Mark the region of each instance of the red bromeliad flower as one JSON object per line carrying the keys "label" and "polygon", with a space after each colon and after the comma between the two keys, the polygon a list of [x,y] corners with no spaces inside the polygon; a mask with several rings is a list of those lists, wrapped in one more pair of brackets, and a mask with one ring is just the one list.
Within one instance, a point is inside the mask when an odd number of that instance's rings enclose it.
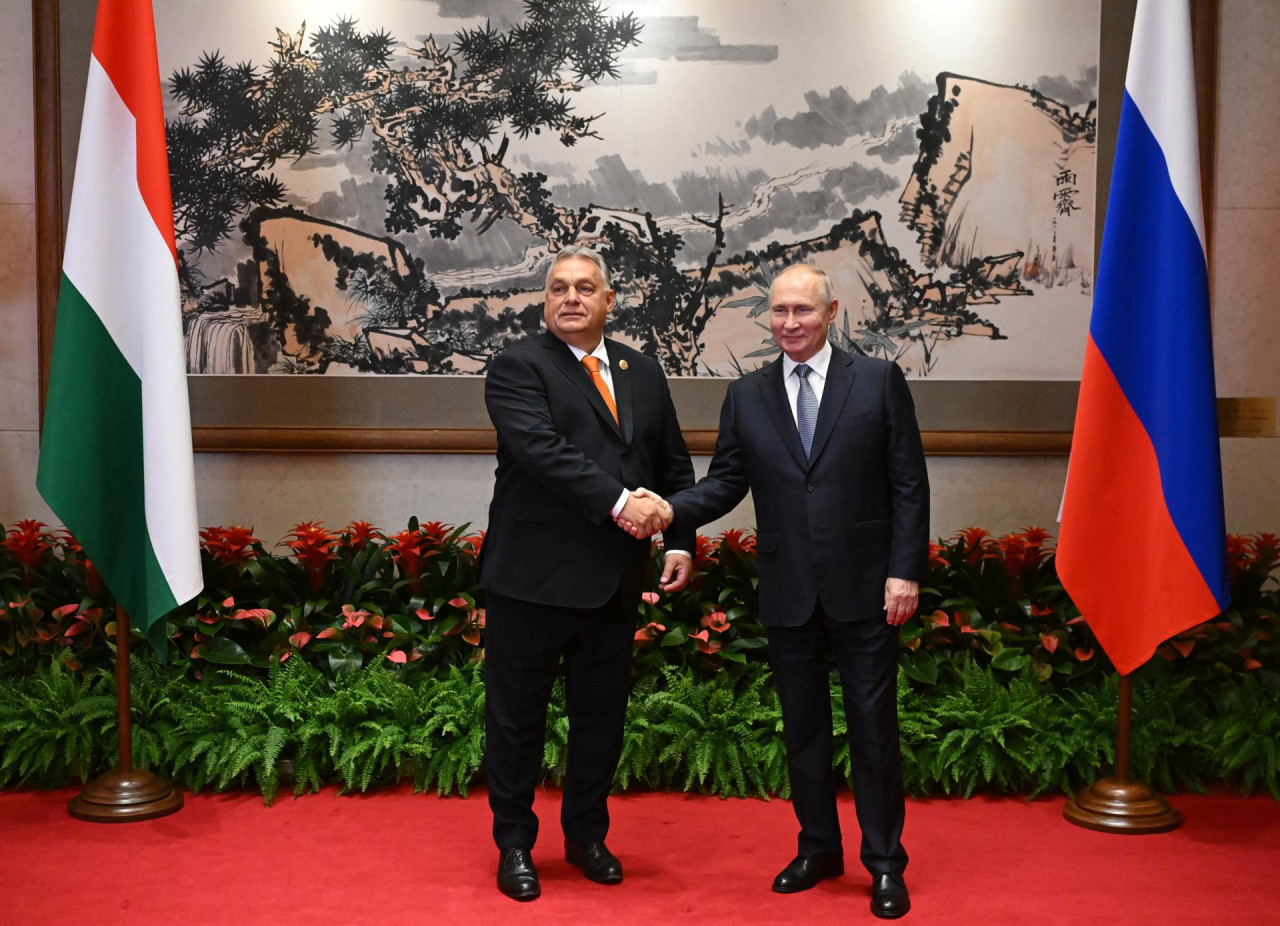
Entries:
{"label": "red bromeliad flower", "polygon": [[724,612],[719,610],[708,613],[701,620],[702,626],[718,633],[721,633],[730,629],[731,624]]}
{"label": "red bromeliad flower", "polygon": [[1047,530],[1038,526],[1032,525],[1024,529],[1023,534],[1028,543],[1038,546],[1043,546],[1048,540],[1052,539],[1052,534]]}
{"label": "red bromeliad flower", "polygon": [[694,558],[694,569],[700,571],[708,571],[718,560],[718,547],[711,539],[704,535],[698,533],[695,540]]}
{"label": "red bromeliad flower", "polygon": [[1017,534],[1008,534],[994,540],[994,547],[1002,554],[1004,567],[1007,574],[1011,576],[1017,576],[1023,574],[1028,558],[1028,546],[1024,538]]}
{"label": "red bromeliad flower", "polygon": [[478,557],[481,552],[486,532],[482,530],[476,533],[461,538],[459,542],[464,549],[469,552],[472,557]]}
{"label": "red bromeliad flower", "polygon": [[13,527],[9,529],[3,541],[3,546],[14,556],[27,572],[36,572],[45,554],[52,549],[54,537],[43,522],[33,519],[22,519]]}
{"label": "red bromeliad flower", "polygon": [[420,525],[419,531],[426,539],[430,547],[440,547],[454,530],[454,525],[438,521],[434,521]]}
{"label": "red bromeliad flower", "polygon": [[929,541],[929,557],[928,564],[931,571],[937,569],[944,570],[950,567],[950,562],[942,555],[946,547],[934,541]]}
{"label": "red bromeliad flower", "polygon": [[306,522],[296,525],[290,533],[286,535],[284,542],[306,569],[312,595],[319,595],[323,586],[325,564],[336,557],[334,550],[339,538],[322,526],[323,522]]}
{"label": "red bromeliad flower", "polygon": [[1230,580],[1233,581],[1252,568],[1256,561],[1256,553],[1254,544],[1245,536],[1234,534],[1227,534],[1227,555],[1229,567]]}
{"label": "red bromeliad flower", "polygon": [[953,536],[954,540],[961,541],[958,550],[964,557],[965,561],[971,565],[975,565],[988,553],[991,546],[990,534],[987,530],[977,527],[969,527],[959,531]]}
{"label": "red bromeliad flower", "polygon": [[422,567],[427,559],[435,555],[437,551],[429,549],[429,538],[420,531],[412,531],[405,529],[388,538],[391,558],[400,566],[402,575],[409,583],[410,590],[415,594],[420,591]]}
{"label": "red bromeliad flower", "polygon": [[1254,535],[1253,542],[1255,557],[1255,563],[1269,573],[1280,559],[1280,537],[1268,532],[1262,532]]}
{"label": "red bromeliad flower", "polygon": [[720,534],[717,539],[721,548],[727,549],[739,556],[755,553],[756,548],[756,539],[754,533],[740,529],[727,529]]}
{"label": "red bromeliad flower", "polygon": [[254,546],[262,542],[253,536],[251,528],[234,525],[229,527],[219,526],[209,527],[201,530],[200,535],[203,547],[214,560],[226,566],[237,567],[258,556]]}
{"label": "red bromeliad flower", "polygon": [[362,549],[371,542],[381,539],[383,535],[379,528],[364,520],[357,520],[349,523],[342,533],[343,542],[352,549],[357,551]]}

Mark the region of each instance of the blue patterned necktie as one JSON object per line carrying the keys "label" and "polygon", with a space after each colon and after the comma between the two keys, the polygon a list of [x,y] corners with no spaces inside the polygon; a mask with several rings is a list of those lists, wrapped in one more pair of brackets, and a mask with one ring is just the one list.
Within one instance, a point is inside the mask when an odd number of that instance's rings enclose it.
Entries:
{"label": "blue patterned necktie", "polygon": [[794,368],[800,382],[796,409],[797,425],[806,458],[810,456],[819,404],[815,391],[807,378],[812,369],[806,364],[801,363]]}

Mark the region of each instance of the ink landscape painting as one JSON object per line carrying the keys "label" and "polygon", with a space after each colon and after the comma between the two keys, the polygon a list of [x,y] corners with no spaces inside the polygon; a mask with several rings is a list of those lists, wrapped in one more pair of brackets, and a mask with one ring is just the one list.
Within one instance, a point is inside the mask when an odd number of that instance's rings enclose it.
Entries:
{"label": "ink landscape painting", "polygon": [[188,370],[197,375],[483,374],[495,353],[541,326],[542,281],[554,252],[569,244],[591,244],[609,261],[618,297],[607,333],[657,357],[671,377],[734,377],[773,360],[766,297],[773,274],[795,260],[815,263],[832,277],[839,305],[831,340],[848,350],[895,359],[912,378],[1069,381],[1079,375],[1093,285],[1099,3],[1095,0],[986,0],[898,3],[822,0],[376,0],[361,3],[231,0],[215,5],[173,0],[156,8],[180,263]]}

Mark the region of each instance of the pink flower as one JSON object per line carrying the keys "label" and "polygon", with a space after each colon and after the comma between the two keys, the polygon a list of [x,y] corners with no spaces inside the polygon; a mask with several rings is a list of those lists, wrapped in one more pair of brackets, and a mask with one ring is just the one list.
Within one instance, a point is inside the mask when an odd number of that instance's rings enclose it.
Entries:
{"label": "pink flower", "polygon": [[256,608],[258,609],[245,609],[239,610],[229,617],[234,620],[253,620],[259,622],[265,630],[268,625],[269,620],[275,617],[274,612],[268,609]]}
{"label": "pink flower", "polygon": [[658,593],[654,592],[644,592],[641,597],[644,602],[651,605],[656,605],[660,599]]}
{"label": "pink flower", "polygon": [[649,622],[642,628],[636,631],[633,640],[634,644],[639,645],[644,645],[655,640],[658,634],[665,632],[665,626],[656,622]]}
{"label": "pink flower", "polygon": [[357,628],[363,625],[366,619],[370,617],[370,612],[358,610],[352,604],[344,604],[342,607],[344,618],[343,625],[343,629]]}
{"label": "pink flower", "polygon": [[699,650],[704,653],[709,654],[713,654],[719,651],[721,645],[719,641],[709,640],[709,631],[705,629],[689,635]]}
{"label": "pink flower", "polygon": [[729,629],[731,625],[725,613],[717,610],[710,613],[704,616],[701,621],[702,626],[719,633],[723,632]]}

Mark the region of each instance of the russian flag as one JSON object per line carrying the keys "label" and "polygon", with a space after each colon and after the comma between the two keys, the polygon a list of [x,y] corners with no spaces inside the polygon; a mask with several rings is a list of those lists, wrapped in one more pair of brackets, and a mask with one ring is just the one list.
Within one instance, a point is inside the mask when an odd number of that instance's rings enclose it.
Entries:
{"label": "russian flag", "polygon": [[1144,664],[1162,641],[1221,612],[1228,604],[1227,565],[1205,242],[1202,214],[1189,6],[1185,0],[1138,0],[1124,98],[1062,512],[1056,567],[1065,587],[1121,675]]}

